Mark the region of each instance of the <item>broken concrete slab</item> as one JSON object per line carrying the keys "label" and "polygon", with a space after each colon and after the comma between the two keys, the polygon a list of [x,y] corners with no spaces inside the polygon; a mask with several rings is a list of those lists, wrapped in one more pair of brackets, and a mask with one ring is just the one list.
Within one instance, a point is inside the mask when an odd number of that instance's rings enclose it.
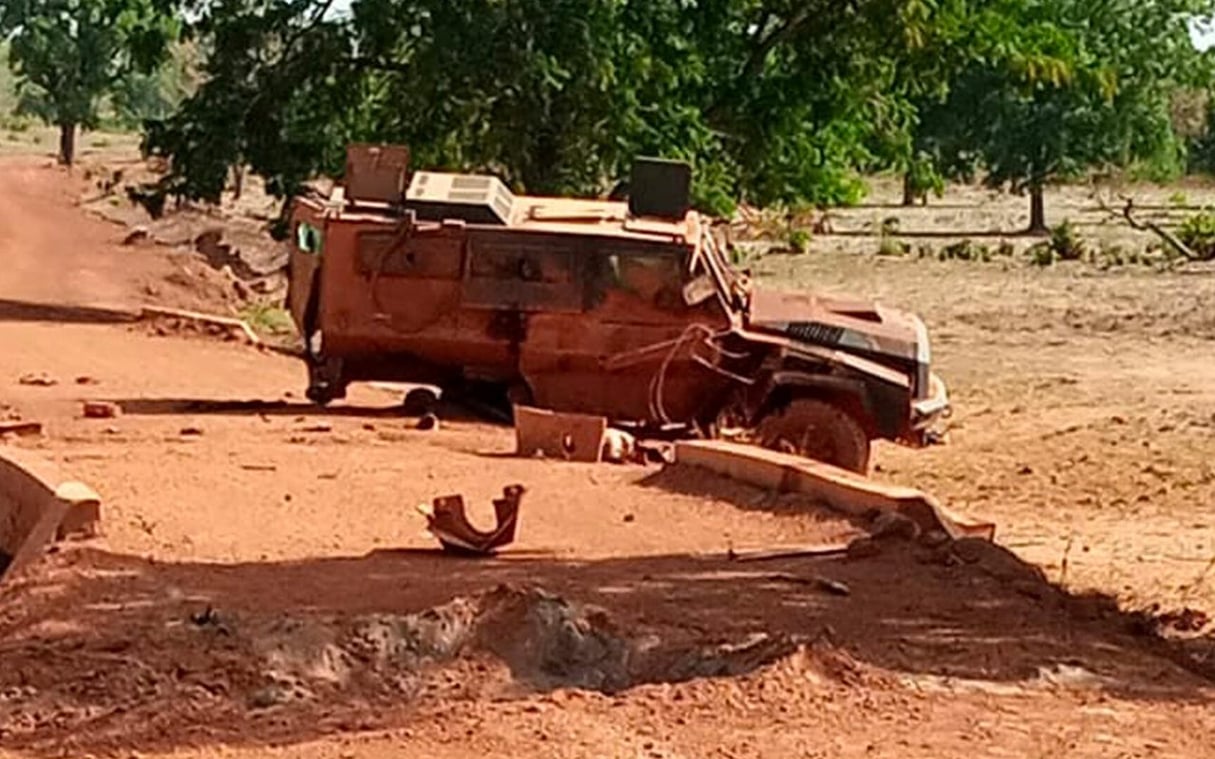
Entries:
{"label": "broken concrete slab", "polygon": [[116,403],[104,401],[84,401],[82,404],[82,414],[84,418],[91,419],[110,419],[119,417],[122,413],[121,407]]}
{"label": "broken concrete slab", "polygon": [[12,420],[14,421],[0,421],[0,436],[11,435],[18,437],[37,436],[42,435],[43,427],[40,422],[32,421]]}
{"label": "broken concrete slab", "polygon": [[98,534],[100,521],[100,497],[85,485],[69,479],[52,463],[28,451],[0,445],[0,555],[7,557],[7,567],[0,579],[10,579],[40,557],[50,543],[61,536],[90,536]]}
{"label": "broken concrete slab", "polygon": [[955,539],[967,537],[994,540],[995,524],[963,517],[949,511],[931,495],[913,488],[882,483],[818,461],[748,445],[723,441],[687,441],[676,444],[676,463],[682,465],[696,466],[769,490],[806,493],[835,510],[853,517],[864,517],[876,511],[901,514],[917,524],[922,532],[940,530]]}

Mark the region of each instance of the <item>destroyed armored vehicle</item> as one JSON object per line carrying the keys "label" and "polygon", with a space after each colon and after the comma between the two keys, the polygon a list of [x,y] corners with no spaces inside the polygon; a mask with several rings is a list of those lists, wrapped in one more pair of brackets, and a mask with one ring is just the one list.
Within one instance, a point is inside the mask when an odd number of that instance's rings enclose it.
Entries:
{"label": "destroyed armored vehicle", "polygon": [[311,401],[324,404],[343,397],[348,383],[373,380],[432,385],[452,393],[491,386],[515,404],[604,416],[616,424],[679,429],[710,436],[732,432],[765,446],[818,459],[854,471],[867,471],[871,440],[884,439],[918,447],[931,441],[933,423],[949,410],[945,386],[931,371],[928,331],[919,317],[872,303],[811,293],[784,293],[757,286],[731,265],[720,225],[690,208],[688,165],[646,158],[635,163],[625,201],[517,196],[495,177],[410,170],[408,149],[390,146],[351,146],[344,182],[327,197],[300,197],[292,210],[289,307],[304,340]]}

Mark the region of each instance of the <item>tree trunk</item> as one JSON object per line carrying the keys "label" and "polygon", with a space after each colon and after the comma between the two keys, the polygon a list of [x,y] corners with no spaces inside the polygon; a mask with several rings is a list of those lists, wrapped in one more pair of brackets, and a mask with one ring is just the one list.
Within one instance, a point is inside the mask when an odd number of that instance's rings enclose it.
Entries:
{"label": "tree trunk", "polygon": [[1032,234],[1044,234],[1049,231],[1046,222],[1045,216],[1044,189],[1042,183],[1034,183],[1030,185],[1030,223],[1028,231]]}
{"label": "tree trunk", "polygon": [[243,193],[243,188],[245,176],[245,169],[243,165],[238,165],[233,167],[233,189],[234,199],[239,200]]}
{"label": "tree trunk", "polygon": [[76,141],[77,125],[73,123],[59,124],[60,133],[59,142],[59,152],[58,159],[59,163],[70,168],[74,163],[76,148]]}
{"label": "tree trunk", "polygon": [[916,198],[911,173],[907,171],[903,176],[903,187],[902,206],[907,207],[914,206]]}

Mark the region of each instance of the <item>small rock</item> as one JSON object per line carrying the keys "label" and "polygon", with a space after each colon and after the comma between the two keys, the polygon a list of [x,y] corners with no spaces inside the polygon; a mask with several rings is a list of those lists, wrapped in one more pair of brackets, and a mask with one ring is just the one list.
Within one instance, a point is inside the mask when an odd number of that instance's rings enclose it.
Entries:
{"label": "small rock", "polygon": [[878,543],[872,538],[866,536],[862,536],[855,539],[850,542],[847,549],[847,556],[851,559],[862,559],[875,557],[881,555],[881,548]]}
{"label": "small rock", "polygon": [[123,246],[128,246],[148,240],[149,236],[149,231],[144,227],[140,226],[135,228],[125,236],[122,242]]}
{"label": "small rock", "polygon": [[440,425],[437,415],[430,413],[426,413],[418,421],[416,426],[417,430],[430,431],[438,430]]}
{"label": "small rock", "polygon": [[121,416],[121,408],[116,403],[100,401],[85,401],[82,408],[83,416],[89,419],[109,419]]}
{"label": "small rock", "polygon": [[819,588],[833,595],[842,596],[846,597],[851,595],[851,589],[847,584],[824,577],[815,577],[815,583]]}
{"label": "small rock", "polygon": [[1018,474],[1023,476],[1028,475],[1034,474],[1034,469],[1028,465],[1024,465],[1018,469]]}
{"label": "small rock", "polygon": [[192,426],[182,428],[179,432],[179,434],[184,437],[197,437],[203,435],[203,430],[200,428]]}
{"label": "small rock", "polygon": [[893,511],[881,511],[874,520],[870,529],[871,536],[874,540],[891,539],[916,540],[920,535],[921,531],[919,525],[907,516]]}
{"label": "small rock", "polygon": [[273,684],[255,691],[249,698],[249,706],[253,709],[265,709],[285,703],[290,699],[290,692],[285,688],[277,684]]}
{"label": "small rock", "polygon": [[59,382],[45,373],[29,373],[22,375],[19,379],[19,384],[27,386],[47,387],[56,386]]}
{"label": "small rock", "polygon": [[950,536],[941,530],[930,530],[922,535],[919,542],[926,547],[931,548],[937,548],[946,544],[950,541]]}
{"label": "small rock", "polygon": [[99,384],[98,381],[91,377],[87,376],[78,376],[75,380],[76,385],[94,385]]}
{"label": "small rock", "polygon": [[631,513],[624,515],[623,520],[626,523],[634,523],[636,518],[634,514]]}

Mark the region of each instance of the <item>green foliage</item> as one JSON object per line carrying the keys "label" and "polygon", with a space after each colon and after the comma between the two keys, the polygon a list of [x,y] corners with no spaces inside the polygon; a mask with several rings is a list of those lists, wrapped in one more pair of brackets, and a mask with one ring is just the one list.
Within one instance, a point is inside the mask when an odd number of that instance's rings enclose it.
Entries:
{"label": "green foliage", "polygon": [[[199,89],[146,133],[146,151],[171,158],[171,172],[156,192],[195,199],[219,197],[233,166],[246,165],[276,194],[290,196],[312,175],[341,173],[345,143],[359,140],[409,144],[416,166],[497,173],[517,190],[535,193],[603,193],[625,177],[639,153],[686,159],[696,167],[694,197],[701,209],[728,214],[738,199],[755,206],[851,204],[864,198],[864,173],[892,169],[906,177],[909,200],[941,193],[946,179],[987,175],[988,183],[1023,192],[1100,166],[1137,166],[1154,177],[1169,177],[1181,168],[1198,98],[1173,98],[1177,92],[1209,88],[1209,68],[1190,47],[1186,19],[1215,13],[1215,0],[975,0],[778,0],[353,0],[348,14],[332,14],[332,0],[181,0],[192,10],[192,34],[205,55]],[[139,96],[141,115],[164,113],[163,104]]]}
{"label": "green foliage", "polygon": [[972,60],[953,82],[942,109],[947,116],[932,134],[946,156],[976,156],[988,171],[987,182],[993,186],[1009,186],[1014,192],[1036,191],[1055,179],[1075,178],[1094,166],[1126,166],[1139,161],[1158,177],[1174,175],[1181,167],[1185,151],[1172,126],[1170,95],[1180,87],[1209,77],[1209,72],[1190,42],[1187,21],[1196,15],[1212,16],[1212,3],[1199,0],[1164,0],[1148,3],[1137,0],[1109,0],[1098,7],[1086,0],[991,0],[975,17],[976,48],[986,51]]}
{"label": "green foliage", "polygon": [[252,302],[244,306],[240,312],[240,318],[249,324],[257,333],[270,336],[283,336],[294,335],[295,329],[290,314],[280,306],[263,302]]}
{"label": "green foliage", "polygon": [[1207,209],[1186,218],[1181,225],[1177,233],[1178,237],[1196,256],[1200,260],[1208,261],[1215,260],[1215,213]]}
{"label": "green foliage", "polygon": [[891,236],[883,234],[880,238],[877,254],[883,257],[901,257],[910,254],[911,250],[910,244],[901,241]]}
{"label": "green foliage", "polygon": [[1069,220],[1065,220],[1050,229],[1050,237],[1048,245],[1053,252],[1056,260],[1067,261],[1075,261],[1084,259],[1089,251],[1086,244]]}
{"label": "green foliage", "polygon": [[65,140],[62,158],[71,163],[71,141],[76,127],[95,128],[99,121],[99,103],[123,77],[134,71],[149,71],[158,64],[177,28],[171,16],[164,15],[152,0],[9,0],[0,10],[0,34],[10,35],[9,62],[17,79],[18,109],[62,129]]}
{"label": "green foliage", "polygon": [[175,43],[170,48],[169,56],[152,72],[131,71],[115,82],[109,97],[110,104],[109,125],[121,131],[140,129],[148,121],[162,121],[172,116],[184,100],[196,91],[198,84],[197,49],[189,43]]}
{"label": "green foliage", "polygon": [[791,228],[787,236],[787,244],[790,251],[799,254],[804,254],[809,252],[812,237],[809,231],[803,228]]}
{"label": "green foliage", "polygon": [[600,193],[625,176],[635,154],[685,158],[696,166],[695,198],[700,207],[725,214],[738,198],[759,206],[787,202],[823,205],[855,203],[865,194],[861,172],[889,163],[915,114],[910,99],[935,85],[937,67],[911,65],[916,60],[932,61],[961,6],[955,2],[883,0],[760,3],[755,0],[354,0],[348,18],[326,14],[326,0],[221,0],[201,6],[194,32],[209,51],[201,90],[147,137],[148,151],[172,157],[173,173],[160,189],[185,197],[216,198],[230,165],[246,162],[277,193],[290,194],[314,172],[340,172],[344,143],[359,140],[408,143],[419,166],[495,172],[517,189],[537,193]]}
{"label": "green foliage", "polygon": [[1029,261],[1033,266],[1044,267],[1053,266],[1057,260],[1057,253],[1049,242],[1039,242],[1030,247],[1027,252],[1029,257]]}
{"label": "green foliage", "polygon": [[943,247],[938,253],[938,261],[956,260],[980,262],[988,262],[993,258],[989,247],[969,239],[966,239]]}

